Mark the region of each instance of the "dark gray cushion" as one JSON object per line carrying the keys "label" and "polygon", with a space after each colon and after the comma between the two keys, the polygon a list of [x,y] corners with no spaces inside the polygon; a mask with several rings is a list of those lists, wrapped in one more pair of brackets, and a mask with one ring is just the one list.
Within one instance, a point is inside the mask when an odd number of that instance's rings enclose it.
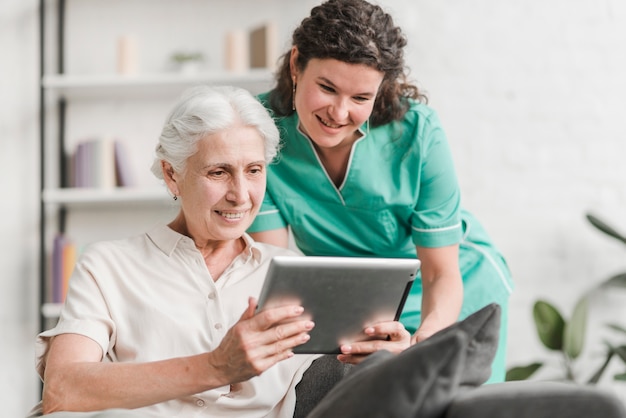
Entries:
{"label": "dark gray cushion", "polygon": [[501,308],[498,304],[493,303],[486,306],[469,316],[464,320],[456,323],[441,331],[441,333],[456,332],[459,330],[467,334],[469,343],[466,347],[466,358],[464,366],[461,372],[461,377],[460,386],[475,387],[481,385],[488,380],[491,375],[491,365],[495,356],[498,347],[500,327]]}
{"label": "dark gray cushion", "polygon": [[341,363],[335,355],[324,355],[314,361],[304,374],[301,380],[296,387],[296,403],[293,418],[306,418],[313,408],[319,404],[321,400],[340,380],[344,378],[354,365]]}
{"label": "dark gray cushion", "polygon": [[613,395],[598,388],[561,382],[529,381],[519,381],[485,385],[462,394],[455,398],[444,418],[559,418],[574,417],[595,418],[626,418],[626,410],[623,404]]}
{"label": "dark gray cushion", "polygon": [[438,339],[429,339],[418,345],[411,347],[398,355],[394,355],[386,351],[378,351],[357,367],[323,398],[320,404],[309,414],[308,418],[365,417],[382,416],[390,418],[420,417],[427,418],[440,416],[458,387],[460,375],[458,371],[462,366],[465,356],[464,347],[467,343],[467,336],[461,332],[447,334]]}
{"label": "dark gray cushion", "polygon": [[382,416],[391,418],[398,417],[436,418],[442,415],[458,392],[461,386],[476,386],[484,383],[490,374],[490,365],[497,347],[500,309],[498,305],[492,304],[397,355],[382,351],[370,356],[330,391],[310,414],[309,418]]}

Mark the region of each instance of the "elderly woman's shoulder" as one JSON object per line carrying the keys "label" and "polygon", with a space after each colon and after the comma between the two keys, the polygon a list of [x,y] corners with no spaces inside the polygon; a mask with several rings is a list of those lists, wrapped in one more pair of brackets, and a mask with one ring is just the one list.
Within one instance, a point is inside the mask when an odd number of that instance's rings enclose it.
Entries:
{"label": "elderly woman's shoulder", "polygon": [[97,255],[117,255],[121,254],[132,255],[138,252],[143,252],[150,240],[148,234],[144,233],[124,238],[105,240],[97,241],[86,244],[80,251],[82,256]]}

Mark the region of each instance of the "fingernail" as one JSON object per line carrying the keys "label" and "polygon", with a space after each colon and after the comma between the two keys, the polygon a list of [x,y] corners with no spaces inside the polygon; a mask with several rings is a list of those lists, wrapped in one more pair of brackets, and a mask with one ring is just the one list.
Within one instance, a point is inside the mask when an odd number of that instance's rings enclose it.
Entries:
{"label": "fingernail", "polygon": [[306,334],[301,337],[302,342],[305,342],[309,340],[310,339],[310,335],[308,334]]}
{"label": "fingernail", "polygon": [[352,349],[352,347],[348,345],[343,345],[345,346],[341,346],[341,352],[345,354],[350,353]]}
{"label": "fingernail", "polygon": [[296,307],[295,306],[294,312],[297,314],[299,314],[303,312],[304,310],[304,308],[300,306]]}
{"label": "fingernail", "polygon": [[305,328],[308,330],[310,330],[315,326],[314,322],[310,321],[309,321],[305,324]]}
{"label": "fingernail", "polygon": [[369,327],[365,329],[364,332],[369,335],[374,334],[374,328],[370,327]]}

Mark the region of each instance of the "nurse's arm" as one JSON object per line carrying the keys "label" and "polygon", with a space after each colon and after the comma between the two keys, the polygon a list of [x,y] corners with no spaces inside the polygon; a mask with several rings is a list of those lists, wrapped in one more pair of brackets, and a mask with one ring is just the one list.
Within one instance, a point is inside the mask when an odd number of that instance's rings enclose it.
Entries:
{"label": "nurse's arm", "polygon": [[289,236],[288,227],[258,232],[250,233],[250,235],[255,241],[262,242],[274,245],[285,248],[288,248],[289,242]]}
{"label": "nurse's arm", "polygon": [[450,246],[436,248],[416,247],[418,257],[421,261],[422,288],[423,286],[421,324],[412,338],[412,343],[416,343],[429,337],[440,330],[454,323],[458,319],[463,299],[463,285],[458,261],[459,253],[459,244]]}

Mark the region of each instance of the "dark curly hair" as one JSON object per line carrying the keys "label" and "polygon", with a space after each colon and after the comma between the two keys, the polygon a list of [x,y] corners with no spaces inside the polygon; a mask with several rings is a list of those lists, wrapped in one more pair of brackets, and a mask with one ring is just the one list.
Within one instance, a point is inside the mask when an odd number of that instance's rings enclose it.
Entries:
{"label": "dark curly hair", "polygon": [[[310,59],[333,59],[352,64],[363,64],[384,73],[384,77],[378,92],[370,119],[370,124],[375,127],[401,119],[408,109],[408,98],[427,102],[427,98],[418,88],[407,81],[403,49],[407,43],[406,39],[400,28],[394,25],[392,17],[383,11],[381,7],[371,4],[364,0],[330,0],[313,8],[309,17],[305,18],[293,34],[292,43],[298,50],[297,68],[304,71]],[[269,96],[270,104],[276,114],[280,116],[292,115],[292,82],[290,68],[291,49],[281,57],[276,75],[276,86]]]}

